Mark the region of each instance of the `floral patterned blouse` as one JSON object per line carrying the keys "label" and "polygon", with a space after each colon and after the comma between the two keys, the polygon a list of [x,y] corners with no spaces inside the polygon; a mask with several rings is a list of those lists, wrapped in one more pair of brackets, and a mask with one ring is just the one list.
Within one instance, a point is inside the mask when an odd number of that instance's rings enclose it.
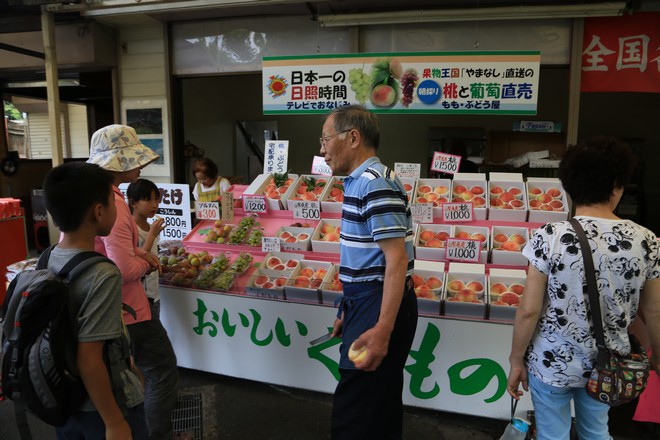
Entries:
{"label": "floral patterned blouse", "polygon": [[[566,221],[549,223],[537,229],[523,250],[525,256],[536,269],[548,276],[547,292],[538,325],[526,353],[526,360],[528,371],[547,384],[559,387],[581,387],[585,385],[597,353],[591,319],[588,310],[588,297],[579,241],[570,223]],[[578,216],[578,220],[586,232],[592,253],[600,297],[600,303],[606,346],[625,354],[630,351],[627,329],[636,315],[639,303],[639,296],[646,281],[660,277],[660,246],[654,234],[647,229],[628,220]]]}

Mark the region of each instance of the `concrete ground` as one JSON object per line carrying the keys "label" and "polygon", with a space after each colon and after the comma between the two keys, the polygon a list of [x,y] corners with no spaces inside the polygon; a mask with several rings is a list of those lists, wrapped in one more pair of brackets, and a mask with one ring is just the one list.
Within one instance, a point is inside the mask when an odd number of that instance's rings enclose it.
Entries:
{"label": "concrete ground", "polygon": [[[201,396],[201,414],[195,413],[205,439],[238,440],[318,440],[329,439],[329,422],[331,410],[331,395],[277,386],[186,369],[180,369],[181,378],[179,396]],[[463,440],[487,440],[498,439],[507,423],[503,421],[416,408],[406,406],[404,418],[404,439]],[[643,426],[631,421],[634,404],[611,410],[610,428],[616,440],[648,439]],[[13,419],[13,404],[8,401],[0,402],[0,440],[18,440],[18,436]],[[54,429],[29,416],[34,440],[55,439]],[[181,440],[195,438],[180,436]],[[181,417],[175,411],[175,420]]]}

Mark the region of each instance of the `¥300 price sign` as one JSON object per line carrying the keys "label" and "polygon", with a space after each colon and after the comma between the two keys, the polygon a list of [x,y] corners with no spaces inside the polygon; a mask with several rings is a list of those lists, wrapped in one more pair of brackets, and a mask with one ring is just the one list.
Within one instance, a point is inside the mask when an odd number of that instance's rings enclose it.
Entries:
{"label": "\u00a5300 price sign", "polygon": [[243,195],[242,199],[243,203],[243,207],[244,211],[248,212],[259,213],[267,213],[267,207],[264,195]]}
{"label": "\u00a5300 price sign", "polygon": [[303,201],[297,200],[293,202],[293,218],[308,220],[320,220],[320,202],[316,201]]}
{"label": "\u00a5300 price sign", "polygon": [[481,242],[477,240],[454,239],[448,238],[446,242],[446,259],[449,261],[453,261],[471,263],[478,263],[480,259]]}
{"label": "\u00a5300 price sign", "polygon": [[458,172],[460,165],[461,160],[461,156],[459,156],[441,152],[435,152],[432,163],[431,170],[445,173],[454,174]]}
{"label": "\u00a5300 price sign", "polygon": [[460,203],[448,202],[442,204],[442,222],[471,222],[474,220],[473,213],[473,204],[470,202]]}
{"label": "\u00a5300 price sign", "polygon": [[216,220],[220,219],[220,204],[217,202],[203,202],[195,201],[196,209],[196,218],[202,220]]}

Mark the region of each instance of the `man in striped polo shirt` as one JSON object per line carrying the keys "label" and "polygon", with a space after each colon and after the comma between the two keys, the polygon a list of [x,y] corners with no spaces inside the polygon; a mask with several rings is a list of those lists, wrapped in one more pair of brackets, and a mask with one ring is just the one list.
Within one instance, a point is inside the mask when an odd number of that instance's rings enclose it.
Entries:
{"label": "man in striped polo shirt", "polygon": [[[344,287],[344,294],[334,326],[333,336],[342,336],[340,351],[340,379],[334,397],[332,417],[332,439],[402,439],[402,404],[403,370],[414,337],[417,321],[417,304],[410,277],[413,266],[413,235],[411,215],[405,190],[396,175],[376,157],[379,140],[379,125],[376,116],[360,106],[347,106],[335,109],[327,117],[323,125],[320,152],[335,175],[346,175],[340,237],[340,278]],[[347,355],[352,343],[355,350],[366,349],[366,354],[352,362]]]}

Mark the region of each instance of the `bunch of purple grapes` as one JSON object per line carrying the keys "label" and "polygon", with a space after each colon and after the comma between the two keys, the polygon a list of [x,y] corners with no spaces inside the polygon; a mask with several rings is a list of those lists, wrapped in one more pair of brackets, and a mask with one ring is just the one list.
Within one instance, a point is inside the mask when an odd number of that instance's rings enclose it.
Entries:
{"label": "bunch of purple grapes", "polygon": [[400,79],[402,88],[402,96],[401,101],[404,107],[408,107],[413,101],[414,90],[418,82],[419,78],[416,69],[407,69]]}

